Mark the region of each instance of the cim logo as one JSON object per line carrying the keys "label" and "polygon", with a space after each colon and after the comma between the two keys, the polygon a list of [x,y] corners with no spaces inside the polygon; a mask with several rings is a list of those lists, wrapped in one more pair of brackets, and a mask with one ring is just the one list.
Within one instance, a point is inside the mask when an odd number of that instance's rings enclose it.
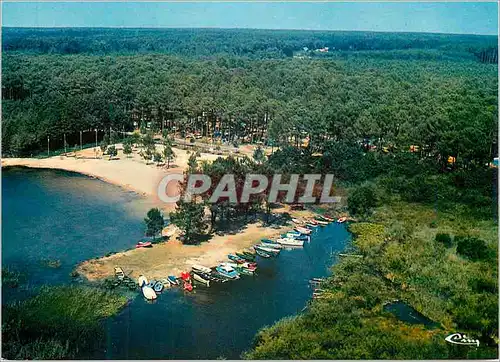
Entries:
{"label": "cim logo", "polygon": [[476,339],[472,339],[461,333],[455,333],[446,337],[445,340],[450,343],[455,344],[462,345],[475,346],[479,347],[480,342]]}

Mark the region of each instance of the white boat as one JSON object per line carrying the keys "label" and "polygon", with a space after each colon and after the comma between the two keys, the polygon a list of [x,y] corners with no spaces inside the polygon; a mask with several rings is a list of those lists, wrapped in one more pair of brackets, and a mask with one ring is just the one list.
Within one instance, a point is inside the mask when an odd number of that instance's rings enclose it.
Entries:
{"label": "white boat", "polygon": [[316,223],[322,226],[330,224],[329,223],[329,222],[321,220],[317,220],[316,218],[315,222],[316,220]]}
{"label": "white boat", "polygon": [[210,285],[210,280],[204,278],[196,273],[193,273],[193,278],[194,280],[199,282],[207,286],[208,288]]}
{"label": "white boat", "polygon": [[142,275],[140,275],[138,279],[139,288],[140,287],[144,286],[142,285],[147,285],[148,283],[148,281],[146,277]]}
{"label": "white boat", "polygon": [[280,251],[281,250],[273,247],[265,246],[261,244],[262,245],[257,245],[256,247],[266,252],[275,254],[279,254]]}
{"label": "white boat", "polygon": [[311,234],[311,230],[303,227],[298,226],[294,228],[296,229],[294,230],[296,230],[302,234],[306,234],[307,235]]}
{"label": "white boat", "polygon": [[125,277],[125,275],[121,267],[116,267],[114,268],[115,276],[116,276],[118,280],[123,280]]}
{"label": "white boat", "polygon": [[216,271],[221,275],[226,278],[231,279],[239,279],[239,273],[228,263],[221,263],[220,265],[216,267]]}
{"label": "white boat", "polygon": [[303,223],[301,220],[297,219],[294,218],[293,220],[292,218],[292,222],[298,225],[302,225]]}
{"label": "white boat", "polygon": [[205,273],[210,274],[212,272],[211,268],[206,267],[201,265],[192,265],[192,269],[195,270]]}
{"label": "white boat", "polygon": [[304,242],[303,240],[299,240],[290,238],[279,238],[281,239],[277,239],[277,241],[279,244],[291,246],[303,246]]}
{"label": "white boat", "polygon": [[145,298],[149,300],[153,300],[157,298],[157,294],[156,293],[151,287],[145,286],[143,288],[142,286],[142,291]]}
{"label": "white boat", "polygon": [[261,242],[260,246],[266,247],[269,248],[278,249],[282,249],[282,245],[277,243],[271,243]]}

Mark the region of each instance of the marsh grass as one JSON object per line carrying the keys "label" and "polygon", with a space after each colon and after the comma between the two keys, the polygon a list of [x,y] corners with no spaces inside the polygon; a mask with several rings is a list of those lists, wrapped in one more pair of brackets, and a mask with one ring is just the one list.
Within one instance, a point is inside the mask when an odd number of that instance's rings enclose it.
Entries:
{"label": "marsh grass", "polygon": [[73,358],[78,357],[81,353],[98,345],[103,332],[100,321],[117,313],[128,300],[123,296],[94,288],[78,286],[63,286],[61,287],[43,287],[37,295],[23,302],[16,302],[3,307],[2,324],[2,343],[3,357],[10,359],[50,359]]}
{"label": "marsh grass", "polygon": [[40,261],[40,262],[42,266],[49,268],[57,269],[57,268],[61,267],[62,264],[60,260],[58,259],[53,259],[55,260],[49,259],[44,259]]}
{"label": "marsh grass", "polygon": [[17,288],[22,282],[22,275],[20,272],[13,270],[9,268],[2,268],[1,277],[1,281],[2,287],[15,288]]}
{"label": "marsh grass", "polygon": [[[497,358],[498,312],[498,228],[496,220],[487,220],[459,205],[446,209],[394,200],[375,209],[373,213],[362,222],[349,224],[350,231],[355,235],[352,245],[363,258],[342,258],[332,268],[332,275],[321,286],[328,298],[313,300],[305,312],[296,317],[284,319],[269,327],[263,328],[256,337],[252,350],[243,354],[242,358],[257,359],[388,359]],[[460,236],[481,238],[489,250],[488,258],[472,260],[457,253],[457,245],[448,247],[435,239],[437,234],[448,234],[453,238]],[[438,325],[427,330],[423,325],[404,323],[383,309],[384,304],[399,299]],[[457,348],[446,343],[444,337],[457,331],[464,332],[471,337],[480,339],[480,348]]]}

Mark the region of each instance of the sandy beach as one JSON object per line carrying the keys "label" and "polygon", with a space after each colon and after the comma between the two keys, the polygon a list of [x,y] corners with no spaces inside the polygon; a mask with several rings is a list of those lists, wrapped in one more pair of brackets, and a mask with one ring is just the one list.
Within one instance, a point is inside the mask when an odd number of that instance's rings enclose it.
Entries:
{"label": "sandy beach", "polygon": [[[86,149],[70,156],[56,156],[42,159],[30,158],[2,158],[2,167],[17,166],[36,168],[57,169],[76,172],[105,181],[150,198],[154,201],[163,204],[162,209],[167,212],[175,209],[175,204],[164,204],[157,196],[157,190],[160,180],[169,173],[182,173],[186,167],[190,154],[184,150],[173,148],[176,155],[175,160],[168,169],[164,166],[158,166],[152,162],[148,164],[139,156],[136,149],[130,158],[122,153],[122,145],[117,143],[118,156],[111,160],[106,155],[95,158],[94,149]],[[220,156],[203,153],[199,159],[212,161]],[[156,146],[160,152],[162,146]]]}
{"label": "sandy beach", "polygon": [[[168,242],[156,244],[151,248],[141,248],[118,253],[107,257],[85,261],[78,266],[76,271],[91,281],[102,279],[114,275],[114,267],[119,266],[123,268],[124,272],[135,278],[142,274],[150,278],[164,278],[170,275],[180,275],[181,272],[190,271],[192,265],[199,264],[212,267],[223,261],[228,261],[227,255],[248,248],[257,243],[263,238],[275,238],[294,227],[290,226],[278,227],[264,227],[260,221],[252,224],[248,224],[243,231],[233,235],[214,236],[210,241],[195,245],[183,245],[177,238],[177,234],[173,235]],[[310,211],[290,211],[288,205],[280,209],[272,211],[276,213],[289,212],[295,217],[304,218],[314,216]]]}
{"label": "sandy beach", "polygon": [[[260,223],[248,224],[244,230],[234,235],[214,236],[211,240],[200,245],[184,245],[177,239],[178,233],[171,227],[164,230],[163,235],[171,231],[170,241],[154,245],[151,249],[135,249],[114,254],[110,256],[86,261],[77,266],[76,271],[81,275],[91,281],[102,279],[113,275],[114,266],[119,266],[134,278],[142,274],[150,278],[161,278],[172,274],[178,275],[183,271],[190,270],[190,266],[194,264],[200,264],[208,266],[214,266],[227,259],[227,254],[242,250],[253,245],[262,238],[273,238],[292,227],[278,229],[269,227],[263,227]],[[2,160],[2,167],[15,166],[22,166],[36,168],[58,169],[82,173],[125,188],[136,192],[155,201],[161,202],[156,195],[156,190],[159,182],[166,174],[175,172],[182,173],[187,166],[189,155],[187,151],[175,148],[176,159],[169,169],[151,163],[147,164],[135,151],[131,157],[126,157],[121,150],[121,145],[116,145],[119,151],[117,159],[109,160],[108,156],[99,156],[94,159],[94,149],[87,149],[70,156],[56,156],[44,159],[26,158],[8,158]],[[277,213],[288,211],[295,217],[311,217],[311,213],[307,211],[295,211],[291,212],[287,206],[272,212]],[[200,160],[214,160],[219,156],[211,154],[201,153]],[[175,208],[175,205],[162,203],[162,209],[167,213]],[[132,245],[136,241],[131,239]]]}

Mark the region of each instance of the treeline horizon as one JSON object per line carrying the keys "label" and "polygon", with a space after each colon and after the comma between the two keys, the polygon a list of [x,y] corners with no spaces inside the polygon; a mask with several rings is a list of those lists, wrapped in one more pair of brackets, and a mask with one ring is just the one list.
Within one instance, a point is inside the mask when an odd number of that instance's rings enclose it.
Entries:
{"label": "treeline horizon", "polygon": [[212,28],[102,28],[76,27],[52,28],[4,27],[2,51],[18,51],[48,54],[54,53],[61,54],[109,54],[161,53],[175,55],[200,57],[218,55],[230,55],[269,59],[292,57],[294,53],[306,47],[310,49],[329,47],[331,51],[389,50],[428,49],[435,49],[473,54],[481,62],[497,62],[498,49],[496,36],[492,35],[402,32],[350,31],[338,31],[282,29]]}

